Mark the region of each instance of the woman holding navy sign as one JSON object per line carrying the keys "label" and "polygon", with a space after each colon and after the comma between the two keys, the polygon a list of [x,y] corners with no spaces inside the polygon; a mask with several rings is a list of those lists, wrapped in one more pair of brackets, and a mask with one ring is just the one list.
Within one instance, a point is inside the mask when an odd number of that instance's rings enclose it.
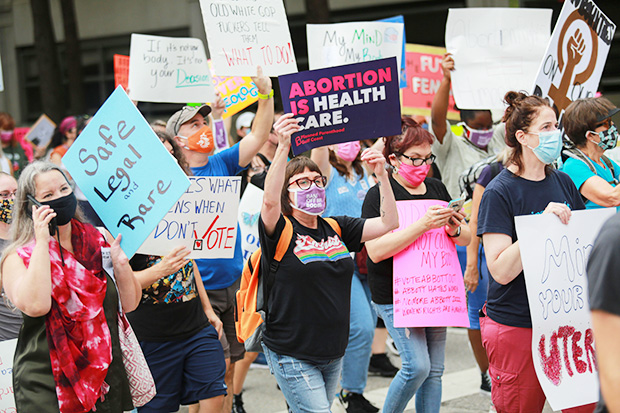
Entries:
{"label": "woman holding navy sign", "polygon": [[[19,335],[14,361],[13,379],[17,411],[23,412],[87,412],[91,411],[116,413],[133,408],[128,379],[121,354],[118,325],[119,302],[125,312],[134,310],[139,303],[140,287],[120,246],[120,234],[110,245],[99,231],[82,220],[75,196],[64,173],[55,165],[48,162],[35,162],[24,169],[19,180],[13,226],[13,243],[7,247],[2,257],[2,283],[8,298],[24,314],[24,323]],[[110,254],[114,271],[111,275],[106,272],[104,258],[107,249]]]}
{"label": "woman holding navy sign", "polygon": [[[273,126],[280,140],[275,157],[267,174],[259,230],[262,253],[262,274],[269,274],[270,290],[268,294],[266,328],[263,335],[263,347],[271,372],[275,377],[293,412],[328,412],[336,392],[343,357],[348,341],[351,281],[355,265],[348,251],[359,251],[362,243],[395,229],[399,223],[393,195],[389,185],[383,156],[378,151],[367,150],[361,158],[372,166],[381,184],[381,217],[366,219],[338,216],[328,220],[319,216],[325,209],[325,177],[315,163],[307,157],[299,156],[287,163],[291,135],[301,128],[292,114],[285,114]],[[288,225],[292,225],[292,240],[274,272],[269,273],[280,236]]]}
{"label": "woman holding navy sign", "polygon": [[[383,408],[383,412],[402,412],[415,394],[416,412],[421,413],[439,412],[441,401],[441,379],[444,367],[446,327],[396,328],[394,323],[393,278],[393,256],[402,251],[430,230],[443,228],[457,245],[467,245],[471,239],[469,229],[464,220],[464,214],[447,207],[432,204],[422,218],[400,231],[389,233],[366,243],[368,254],[368,278],[373,304],[378,316],[382,318],[399,352],[403,366],[391,382]],[[402,117],[402,134],[385,138],[384,156],[388,159],[394,170],[388,182],[394,193],[396,200],[427,200],[450,201],[450,195],[441,181],[426,176],[435,158],[430,147],[434,137],[410,117]],[[362,217],[370,219],[381,215],[379,190],[375,186],[369,190],[362,207]]]}
{"label": "woman holding navy sign", "polygon": [[[542,412],[545,401],[545,397],[535,372],[532,350],[532,324],[514,218],[521,215],[541,214],[555,214],[565,225],[569,222],[571,211],[585,208],[582,198],[570,178],[564,173],[552,169],[548,166],[559,157],[562,144],[560,131],[557,127],[556,114],[546,99],[517,92],[508,92],[504,99],[508,105],[503,120],[506,124],[506,142],[513,150],[507,162],[508,166],[489,183],[483,195],[478,216],[478,235],[482,236],[491,277],[489,281],[487,301],[480,320],[482,338],[489,360],[489,374],[492,380],[492,399],[497,412]],[[573,412],[592,412],[594,404],[566,410]]]}

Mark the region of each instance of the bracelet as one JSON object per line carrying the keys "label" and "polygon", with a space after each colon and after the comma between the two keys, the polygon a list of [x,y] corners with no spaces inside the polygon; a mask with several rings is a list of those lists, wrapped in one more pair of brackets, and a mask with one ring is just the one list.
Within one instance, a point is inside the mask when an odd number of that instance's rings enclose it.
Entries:
{"label": "bracelet", "polygon": [[454,238],[456,238],[460,236],[461,232],[461,227],[460,225],[457,229],[456,233],[453,235],[449,234],[446,230],[446,233],[449,237]]}
{"label": "bracelet", "polygon": [[267,94],[262,94],[257,88],[257,94],[259,99],[267,100],[268,99],[272,98],[274,95],[274,91],[272,88],[271,91]]}

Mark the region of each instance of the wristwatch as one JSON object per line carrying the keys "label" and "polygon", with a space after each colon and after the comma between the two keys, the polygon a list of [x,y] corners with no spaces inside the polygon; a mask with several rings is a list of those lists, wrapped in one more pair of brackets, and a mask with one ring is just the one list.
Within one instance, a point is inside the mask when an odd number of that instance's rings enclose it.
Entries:
{"label": "wristwatch", "polygon": [[461,232],[461,226],[459,225],[455,234],[453,235],[449,234],[446,230],[447,235],[452,238],[456,238],[460,236]]}

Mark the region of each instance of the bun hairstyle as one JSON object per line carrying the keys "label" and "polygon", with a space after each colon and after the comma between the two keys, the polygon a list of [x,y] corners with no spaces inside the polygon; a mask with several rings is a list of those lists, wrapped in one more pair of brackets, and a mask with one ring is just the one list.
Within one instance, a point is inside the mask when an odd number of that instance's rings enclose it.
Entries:
{"label": "bun hairstyle", "polygon": [[513,149],[507,160],[507,164],[514,163],[517,167],[520,173],[523,167],[522,154],[522,146],[518,141],[516,137],[516,132],[520,130],[527,132],[532,122],[538,115],[542,107],[551,107],[548,100],[534,95],[528,95],[524,92],[508,91],[504,97],[504,101],[508,106],[506,109],[502,120],[506,126],[505,141],[508,146]]}
{"label": "bun hairstyle", "polygon": [[407,151],[410,147],[426,143],[432,145],[434,138],[432,134],[409,116],[401,116],[401,122],[402,130],[401,134],[387,137],[384,138],[385,142],[385,145],[383,153],[386,160],[389,159],[389,155],[394,154],[398,156]]}

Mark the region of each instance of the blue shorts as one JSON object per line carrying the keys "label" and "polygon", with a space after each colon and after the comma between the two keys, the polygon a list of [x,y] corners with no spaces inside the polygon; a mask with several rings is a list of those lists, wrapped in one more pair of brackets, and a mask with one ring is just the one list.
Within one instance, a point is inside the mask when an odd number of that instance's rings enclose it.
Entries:
{"label": "blue shorts", "polygon": [[191,404],[227,393],[227,388],[224,382],[226,366],[222,347],[215,328],[209,325],[190,338],[176,341],[160,342],[141,341],[140,344],[155,381],[157,392],[156,396],[144,406],[138,409],[139,413],[148,412],[173,412],[178,410],[181,404]]}
{"label": "blue shorts", "polygon": [[[480,330],[479,315],[479,310],[481,310],[485,303],[487,298],[488,283],[490,274],[487,267],[486,258],[483,247],[479,246],[478,263],[478,267],[480,276],[478,286],[474,293],[467,292],[468,317],[470,322],[470,329],[475,330]],[[467,262],[466,247],[456,246],[458,256],[463,274],[465,273],[466,263]]]}

